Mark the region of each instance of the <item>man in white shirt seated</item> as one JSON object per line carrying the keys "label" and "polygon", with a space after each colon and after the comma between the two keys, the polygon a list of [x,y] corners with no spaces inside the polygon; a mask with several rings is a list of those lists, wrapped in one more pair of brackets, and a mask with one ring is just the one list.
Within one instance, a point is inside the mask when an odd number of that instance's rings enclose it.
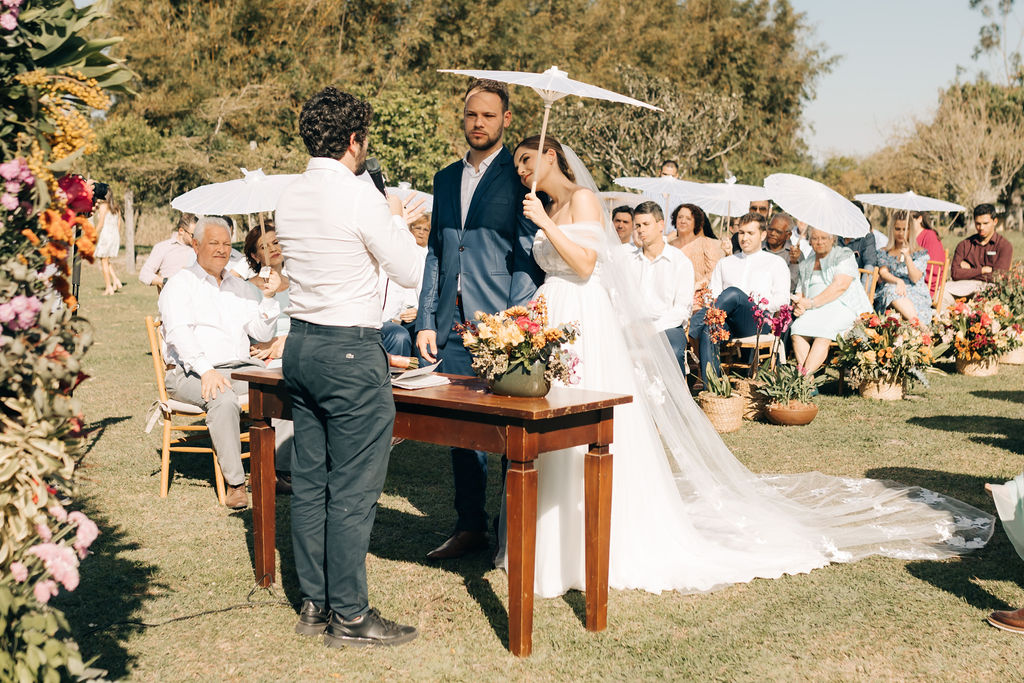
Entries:
{"label": "man in white shirt seated", "polygon": [[[720,260],[711,275],[710,288],[715,300],[714,306],[727,314],[725,324],[730,333],[730,338],[740,338],[755,335],[757,330],[753,315],[755,304],[750,301],[751,296],[756,302],[766,298],[768,312],[774,312],[789,301],[789,270],[785,262],[777,256],[761,250],[766,234],[765,218],[758,213],[750,212],[740,218],[738,229],[740,251]],[[692,316],[689,336],[699,342],[701,379],[706,385],[706,364],[710,362],[717,375],[721,372],[717,345],[711,341],[711,333],[704,324],[705,309],[701,309]],[[766,325],[761,331],[763,335],[769,331]]]}
{"label": "man in white shirt seated", "polygon": [[639,281],[639,291],[648,305],[648,312],[656,329],[665,334],[675,354],[681,370],[686,374],[686,325],[689,319],[694,297],[694,272],[692,264],[682,251],[665,243],[663,235],[664,219],[660,206],[654,202],[644,202],[637,206],[634,212],[634,224],[642,247],[634,255]]}
{"label": "man in white shirt seated", "polygon": [[165,377],[169,397],[204,408],[212,443],[227,486],[225,504],[232,508],[245,508],[248,502],[240,453],[240,397],[247,397],[247,383],[231,380],[230,373],[241,368],[264,368],[263,363],[249,359],[250,337],[258,341],[267,341],[273,336],[280,307],[274,296],[281,277],[273,271],[262,292],[245,282],[228,274],[227,268],[231,247],[229,226],[222,218],[206,217],[199,220],[193,233],[196,262],[181,270],[167,281],[158,301],[165,337],[167,362],[175,364]]}
{"label": "man in white shirt seated", "polygon": [[416,258],[419,269],[416,287],[403,287],[392,280],[382,269],[379,282],[382,300],[382,324],[381,333],[383,346],[389,353],[395,355],[410,356],[413,352],[412,340],[415,336],[415,321],[418,314],[418,306],[430,230],[430,215],[424,215],[412,222],[409,229],[417,243]]}

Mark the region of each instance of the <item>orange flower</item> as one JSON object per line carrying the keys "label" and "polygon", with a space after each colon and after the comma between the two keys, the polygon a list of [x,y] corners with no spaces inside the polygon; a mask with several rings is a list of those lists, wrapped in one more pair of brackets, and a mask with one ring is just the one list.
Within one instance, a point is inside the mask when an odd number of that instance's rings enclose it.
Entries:
{"label": "orange flower", "polygon": [[51,209],[47,209],[40,214],[38,219],[40,227],[44,230],[49,237],[54,240],[67,241],[71,239],[72,233],[67,223],[63,221],[58,213]]}
{"label": "orange flower", "polygon": [[27,238],[31,244],[36,245],[40,243],[39,237],[31,230],[26,228],[21,231],[21,234]]}
{"label": "orange flower", "polygon": [[95,244],[84,235],[76,241],[76,246],[84,259],[91,263],[94,261],[93,255],[94,255]]}

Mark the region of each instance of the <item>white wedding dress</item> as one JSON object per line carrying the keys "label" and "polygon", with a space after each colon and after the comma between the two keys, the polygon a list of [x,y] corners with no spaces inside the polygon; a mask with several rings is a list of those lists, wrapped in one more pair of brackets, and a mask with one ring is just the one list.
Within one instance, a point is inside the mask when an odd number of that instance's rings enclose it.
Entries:
{"label": "white wedding dress", "polygon": [[[983,546],[993,532],[993,517],[971,506],[920,488],[864,479],[844,479],[816,473],[767,476],[752,474],[731,454],[692,399],[667,343],[647,324],[642,303],[627,278],[628,267],[621,249],[611,249],[610,227],[594,222],[559,226],[574,242],[598,251],[598,264],[589,279],[576,276],[540,230],[534,241],[533,256],[547,276],[539,291],[547,300],[550,324],[578,321],[582,333],[573,346],[580,359],[581,388],[633,395],[635,402],[615,408],[609,582],[611,588],[703,592],[734,583],[809,571],[836,561],[851,561],[872,554],[914,559],[938,559]],[[539,473],[535,593],[548,598],[585,586],[583,462],[585,447],[542,454],[535,463]],[[501,542],[498,565],[506,565]],[[857,446],[836,443],[837,450]]]}

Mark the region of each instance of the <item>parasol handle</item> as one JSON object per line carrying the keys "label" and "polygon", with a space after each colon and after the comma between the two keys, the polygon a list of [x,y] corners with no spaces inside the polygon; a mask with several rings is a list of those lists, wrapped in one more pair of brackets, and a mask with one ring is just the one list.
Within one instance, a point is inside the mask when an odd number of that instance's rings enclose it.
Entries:
{"label": "parasol handle", "polygon": [[531,193],[536,194],[537,180],[539,174],[541,158],[543,154],[544,145],[551,106],[550,102],[545,104],[544,114],[538,148],[538,153],[536,159],[534,175],[531,189]]}

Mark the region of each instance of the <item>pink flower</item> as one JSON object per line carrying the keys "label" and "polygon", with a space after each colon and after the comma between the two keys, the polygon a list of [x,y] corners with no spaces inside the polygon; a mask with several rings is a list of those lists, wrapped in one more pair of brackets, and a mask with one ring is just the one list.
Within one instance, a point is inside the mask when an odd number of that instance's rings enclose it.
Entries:
{"label": "pink flower", "polygon": [[[8,211],[13,211],[17,209],[19,205],[17,198],[15,195],[9,193],[0,194],[0,204]],[[8,15],[0,16],[0,23],[2,23],[3,17]]]}
{"label": "pink flower", "polygon": [[19,181],[15,180],[7,180],[4,184],[6,191],[11,194],[15,195],[19,193],[21,189],[22,185]]}
{"label": "pink flower", "polygon": [[49,514],[55,518],[60,522],[66,521],[67,517],[67,512],[59,503],[55,503],[48,508]]}
{"label": "pink flower", "polygon": [[52,580],[45,580],[36,583],[33,589],[34,594],[37,600],[42,603],[47,603],[51,596],[57,596],[57,584]]}
{"label": "pink flower", "polygon": [[87,554],[87,550],[100,534],[97,525],[82,513],[76,511],[69,514],[69,520],[77,525],[76,539],[73,545],[77,551],[80,558],[84,559]]}
{"label": "pink flower", "polygon": [[78,562],[72,549],[65,546],[53,543],[44,543],[31,547],[28,552],[37,556],[42,560],[47,571],[68,590],[73,590],[79,585]]}
{"label": "pink flower", "polygon": [[24,564],[19,561],[11,562],[10,568],[13,578],[20,583],[25,581],[28,577],[28,571]]}
{"label": "pink flower", "polygon": [[0,164],[0,177],[2,177],[6,180],[13,180],[18,178],[21,173],[22,167],[19,158],[11,161]]}
{"label": "pink flower", "polygon": [[13,12],[6,12],[0,16],[0,27],[8,31],[13,31],[17,26],[17,15]]}
{"label": "pink flower", "polygon": [[52,537],[51,531],[47,525],[39,522],[36,526],[36,531],[38,536],[45,542],[49,542]]}

